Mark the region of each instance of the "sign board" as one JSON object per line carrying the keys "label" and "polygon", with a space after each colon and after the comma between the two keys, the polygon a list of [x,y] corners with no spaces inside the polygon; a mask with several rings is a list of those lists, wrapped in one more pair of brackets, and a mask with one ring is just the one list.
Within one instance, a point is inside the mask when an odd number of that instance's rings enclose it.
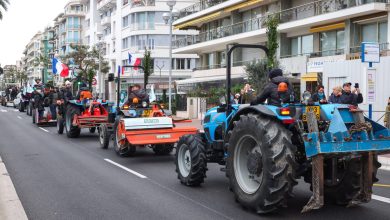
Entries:
{"label": "sign board", "polygon": [[314,58],[310,58],[307,63],[307,71],[305,72],[316,72],[316,73],[320,72],[324,72],[324,67],[326,63],[331,63],[335,62],[344,61],[346,60],[346,56],[344,55],[338,55],[336,56],[330,56]]}
{"label": "sign board", "polygon": [[362,62],[375,63],[379,63],[380,61],[380,51],[379,44],[377,43],[373,43],[363,42],[361,45],[361,49],[362,53],[361,56]]}
{"label": "sign board", "polygon": [[367,101],[370,105],[371,104],[375,103],[376,97],[375,89],[376,87],[375,83],[376,69],[372,68],[367,68]]}
{"label": "sign board", "polygon": [[97,85],[97,79],[94,77],[92,80],[92,85],[95,86]]}

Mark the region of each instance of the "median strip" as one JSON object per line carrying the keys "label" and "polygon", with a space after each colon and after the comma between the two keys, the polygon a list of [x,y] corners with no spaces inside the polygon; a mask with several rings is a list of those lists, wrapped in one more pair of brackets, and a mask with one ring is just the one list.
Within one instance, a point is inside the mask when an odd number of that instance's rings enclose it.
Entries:
{"label": "median strip", "polygon": [[108,159],[104,159],[105,161],[114,165],[132,174],[144,179],[147,178],[147,177],[139,173],[128,168],[113,161]]}

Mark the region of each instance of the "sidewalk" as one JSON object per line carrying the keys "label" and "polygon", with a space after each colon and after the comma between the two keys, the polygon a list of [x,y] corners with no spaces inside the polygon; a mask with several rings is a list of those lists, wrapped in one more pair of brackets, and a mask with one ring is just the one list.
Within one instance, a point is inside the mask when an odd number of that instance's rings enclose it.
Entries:
{"label": "sidewalk", "polygon": [[23,220],[28,219],[21,203],[15,189],[10,177],[5,166],[0,156],[0,219],[5,220]]}

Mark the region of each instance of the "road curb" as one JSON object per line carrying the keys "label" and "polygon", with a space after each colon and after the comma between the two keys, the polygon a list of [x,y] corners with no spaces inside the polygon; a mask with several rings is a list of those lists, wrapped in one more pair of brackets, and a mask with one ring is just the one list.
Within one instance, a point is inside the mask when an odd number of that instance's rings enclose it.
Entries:
{"label": "road curb", "polygon": [[15,189],[11,179],[8,173],[4,163],[0,156],[0,219],[8,220],[12,220],[16,219],[21,220],[26,220],[28,219],[24,209],[18,196]]}
{"label": "road curb", "polygon": [[383,165],[379,168],[381,169],[390,171],[390,158],[381,156],[379,156],[378,159],[378,161]]}

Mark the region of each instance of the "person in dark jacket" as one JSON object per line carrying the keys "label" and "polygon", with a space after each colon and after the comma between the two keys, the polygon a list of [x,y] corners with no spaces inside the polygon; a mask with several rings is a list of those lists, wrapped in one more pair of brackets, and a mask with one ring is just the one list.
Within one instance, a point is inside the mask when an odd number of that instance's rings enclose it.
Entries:
{"label": "person in dark jacket", "polygon": [[56,111],[57,100],[59,99],[58,91],[59,90],[52,87],[50,89],[49,97],[48,95],[49,101],[50,111],[52,115],[52,119],[55,120],[56,120],[57,116]]}
{"label": "person in dark jacket", "polygon": [[73,99],[73,96],[71,87],[71,83],[70,81],[66,81],[65,83],[65,87],[62,90],[59,95],[59,98],[63,99],[65,103],[65,105],[68,101]]}
{"label": "person in dark jacket", "polygon": [[[44,112],[44,101],[45,97],[44,96],[44,92],[42,86],[38,85],[35,85],[34,88],[33,97],[34,99],[33,108],[37,110],[39,115],[39,120],[41,120],[43,116]],[[35,115],[32,116],[35,117]]]}
{"label": "person in dark jacket", "polygon": [[341,86],[337,86],[333,88],[333,92],[332,93],[329,97],[329,103],[334,103],[332,104],[341,103],[340,98],[342,94],[342,90]]}
{"label": "person in dark jacket", "polygon": [[[145,101],[149,103],[149,96],[146,92],[145,90],[141,89],[141,86],[137,84],[133,86],[132,86],[130,90],[128,97],[128,99],[125,103],[125,105],[129,105],[140,104],[143,102],[141,101]],[[137,98],[139,101],[139,103],[133,103],[134,98]]]}
{"label": "person in dark jacket", "polygon": [[[257,96],[255,100],[251,102],[251,105],[255,105],[263,103],[267,100],[267,104],[271,105],[280,106],[282,102],[285,103],[289,102],[290,98],[290,94],[291,96],[293,94],[292,87],[289,82],[287,78],[283,77],[283,73],[281,69],[273,69],[268,74],[270,81],[265,87],[260,95]],[[278,90],[278,87],[280,83],[286,83],[288,86],[288,95],[281,97]]]}
{"label": "person in dark jacket", "polygon": [[323,104],[327,103],[327,99],[324,92],[324,86],[320,85],[318,85],[317,88],[317,92],[313,94],[311,98],[313,102],[320,102],[318,103]]}
{"label": "person in dark jacket", "polygon": [[352,91],[351,89],[351,85],[353,85],[349,82],[343,84],[343,89],[342,94],[340,97],[340,103],[345,104],[353,105],[357,106],[359,104],[363,102],[363,97],[361,93],[359,88],[354,88],[356,89]]}

